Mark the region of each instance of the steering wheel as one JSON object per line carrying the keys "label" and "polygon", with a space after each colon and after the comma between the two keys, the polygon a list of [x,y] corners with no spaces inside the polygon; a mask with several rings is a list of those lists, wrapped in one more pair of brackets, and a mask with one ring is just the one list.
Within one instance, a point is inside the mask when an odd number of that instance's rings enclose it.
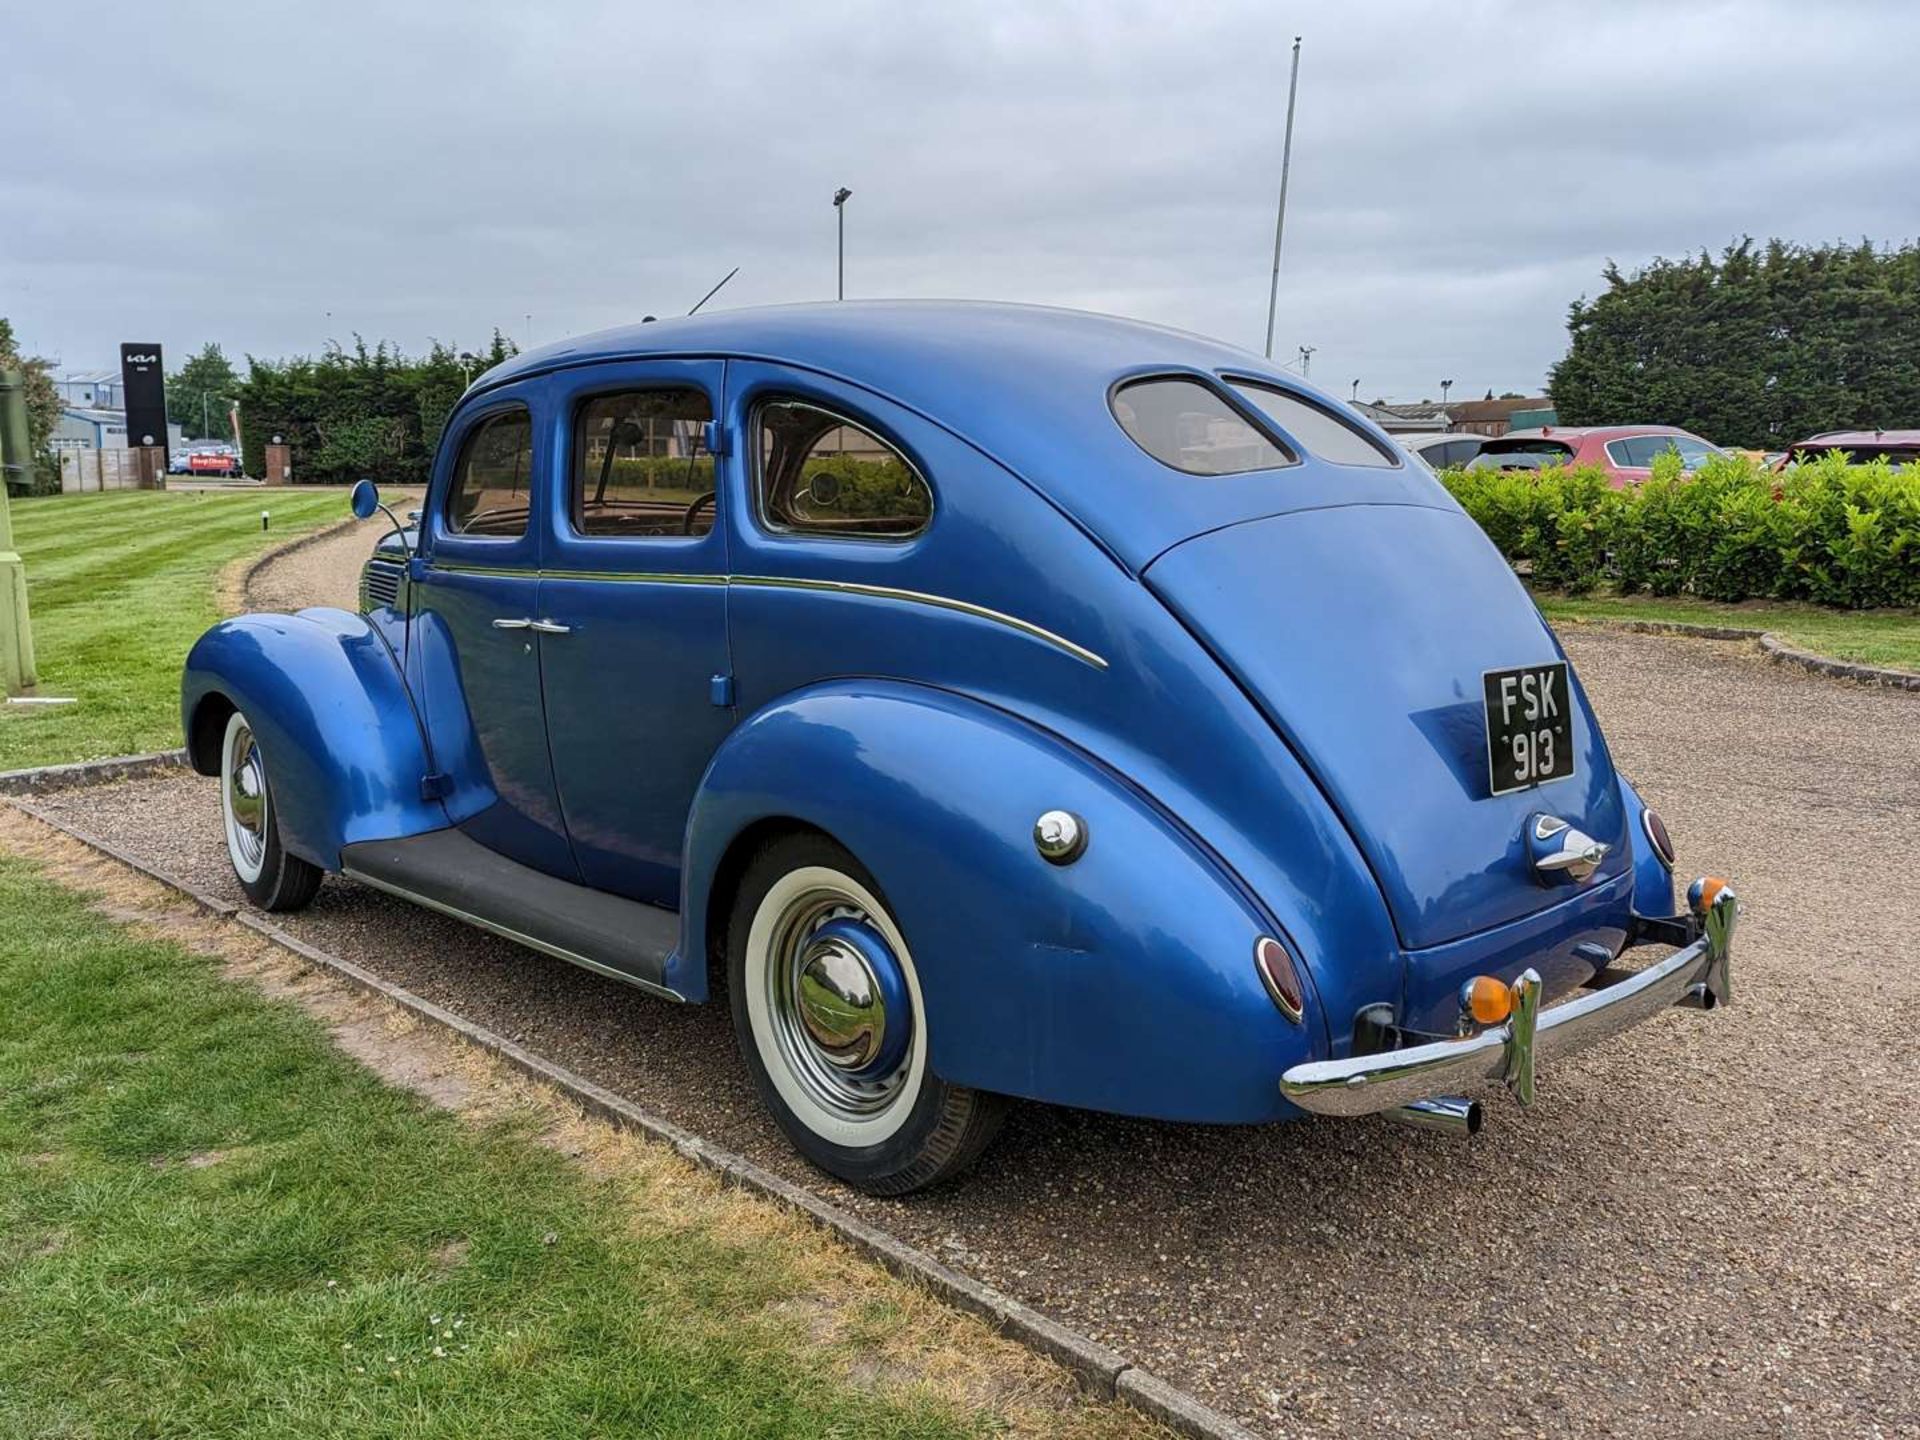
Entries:
{"label": "steering wheel", "polygon": [[697,497],[685,507],[681,524],[681,534],[692,535],[696,517],[701,508],[713,506],[717,492],[709,491]]}

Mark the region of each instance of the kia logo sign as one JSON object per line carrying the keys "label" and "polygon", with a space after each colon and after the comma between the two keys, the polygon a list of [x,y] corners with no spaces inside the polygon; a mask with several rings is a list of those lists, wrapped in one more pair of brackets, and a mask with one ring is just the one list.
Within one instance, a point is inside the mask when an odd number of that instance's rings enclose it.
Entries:
{"label": "kia logo sign", "polygon": [[148,342],[127,342],[120,346],[123,387],[123,402],[129,434],[140,436],[142,445],[164,447],[168,431],[165,410],[163,353],[160,344]]}

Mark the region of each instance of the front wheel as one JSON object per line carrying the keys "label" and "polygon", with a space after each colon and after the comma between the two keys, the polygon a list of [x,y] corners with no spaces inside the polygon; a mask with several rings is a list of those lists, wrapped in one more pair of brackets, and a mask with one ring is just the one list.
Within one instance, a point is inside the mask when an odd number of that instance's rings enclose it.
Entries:
{"label": "front wheel", "polygon": [[325,873],[309,862],[284,850],[264,759],[251,725],[237,709],[229,718],[223,738],[220,775],[222,819],[230,861],[248,901],[266,911],[293,911],[307,906],[317,892]]}
{"label": "front wheel", "polygon": [[726,936],[731,1007],[739,1044],[764,1103],[796,1149],[821,1168],[868,1194],[899,1195],[949,1178],[972,1164],[997,1132],[1007,1104],[1002,1097],[946,1083],[929,1070],[925,1006],[910,951],[871,876],[845,848],[820,835],[791,835],[770,843],[751,860],[735,898]]}

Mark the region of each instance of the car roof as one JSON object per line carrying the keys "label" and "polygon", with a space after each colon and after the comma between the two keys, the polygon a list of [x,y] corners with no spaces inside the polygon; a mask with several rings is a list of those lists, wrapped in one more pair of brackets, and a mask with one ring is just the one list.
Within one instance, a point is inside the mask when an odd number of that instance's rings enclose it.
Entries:
{"label": "car roof", "polygon": [[1846,448],[1851,445],[1894,446],[1920,446],[1920,430],[1836,430],[1817,434],[1797,442],[1790,448],[1797,449],[1819,444],[1828,448]]}
{"label": "car roof", "polygon": [[1680,427],[1656,425],[1586,426],[1582,427],[1554,425],[1555,426],[1507,431],[1499,440],[1530,439],[1558,440],[1570,442],[1591,439],[1609,440],[1644,435],[1682,435],[1701,439]]}
{"label": "car roof", "polygon": [[1108,408],[1112,385],[1129,377],[1169,371],[1229,372],[1309,396],[1379,441],[1391,438],[1348,407],[1255,354],[1224,342],[1145,322],[1051,307],[968,301],[849,301],[740,309],[620,327],[532,349],[481,375],[466,398],[538,373],[604,361],[657,356],[754,359],[807,369],[856,385],[923,415],[1007,466],[1098,536],[1124,562],[1139,569],[1172,542],[1245,516],[1245,498],[1229,498],[1231,476],[1205,485],[1158,465],[1128,438]]}
{"label": "car roof", "polygon": [[1430,432],[1409,432],[1393,433],[1392,438],[1398,443],[1405,446],[1466,440],[1485,442],[1489,437],[1472,432],[1444,431],[1432,431]]}

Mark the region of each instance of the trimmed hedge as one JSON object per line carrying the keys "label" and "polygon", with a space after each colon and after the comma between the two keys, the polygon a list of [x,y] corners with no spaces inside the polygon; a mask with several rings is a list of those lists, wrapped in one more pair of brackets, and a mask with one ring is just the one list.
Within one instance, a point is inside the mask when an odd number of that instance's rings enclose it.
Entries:
{"label": "trimmed hedge", "polygon": [[1837,452],[1776,474],[1741,456],[1712,460],[1691,476],[1681,473],[1676,456],[1662,457],[1648,482],[1616,491],[1597,467],[1531,471],[1451,470],[1441,476],[1448,489],[1511,562],[1529,562],[1533,584],[1579,593],[1610,582],[1623,593],[1684,594],[1731,603],[1752,598],[1798,600],[1854,609],[1920,606],[1920,466],[1851,465]]}

